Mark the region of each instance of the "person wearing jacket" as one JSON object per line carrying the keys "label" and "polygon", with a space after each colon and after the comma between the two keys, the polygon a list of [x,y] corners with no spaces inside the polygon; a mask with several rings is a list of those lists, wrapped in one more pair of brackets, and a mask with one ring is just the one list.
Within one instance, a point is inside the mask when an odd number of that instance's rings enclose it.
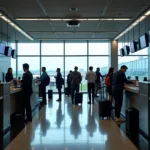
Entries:
{"label": "person wearing jacket", "polygon": [[73,104],[74,96],[76,90],[76,93],[79,93],[79,87],[82,80],[82,77],[80,72],[78,72],[78,68],[77,65],[74,69],[74,72],[72,72],[70,77],[71,83],[71,94],[72,92],[71,96],[72,100],[72,104]]}
{"label": "person wearing jacket", "polygon": [[67,76],[67,87],[68,93],[67,91],[68,94],[68,98],[71,94],[71,82],[70,78],[72,71],[70,70],[69,74]]}
{"label": "person wearing jacket", "polygon": [[113,77],[112,87],[112,91],[115,101],[115,120],[118,122],[122,122],[125,120],[120,117],[121,107],[122,109],[123,95],[124,86],[125,82],[127,84],[134,84],[134,82],[132,81],[127,80],[125,73],[127,71],[128,67],[124,65],[122,66],[121,66],[120,70],[115,73]]}
{"label": "person wearing jacket", "polygon": [[[88,92],[89,100],[88,104],[94,104],[94,99],[95,95],[94,91],[95,93],[95,82],[97,78],[96,74],[95,73],[94,71],[93,73],[93,67],[91,67],[93,66],[89,67],[89,71],[86,76],[86,80],[88,81]],[[92,103],[91,100],[91,91],[92,93]]]}
{"label": "person wearing jacket", "polygon": [[100,68],[97,68],[96,73],[95,71],[97,78],[95,84],[95,97],[98,97],[98,94],[97,96],[98,90],[102,89],[101,88],[101,79],[99,78],[104,77],[105,77],[105,75],[101,75]]}
{"label": "person wearing jacket", "polygon": [[7,82],[11,82],[13,79],[12,68],[8,68],[8,70],[5,76],[5,81]]}
{"label": "person wearing jacket", "polygon": [[22,97],[24,106],[23,113],[24,119],[25,117],[25,112],[26,110],[27,118],[25,121],[28,122],[32,122],[32,113],[31,109],[30,98],[33,92],[32,86],[33,76],[31,72],[29,70],[29,66],[26,62],[24,65],[23,63],[23,67],[24,73],[22,79],[21,83],[22,82],[21,86],[22,90],[22,95],[23,93]]}
{"label": "person wearing jacket", "polygon": [[42,96],[42,100],[41,104],[44,105],[48,104],[46,102],[46,86],[44,82],[46,77],[47,77],[46,67],[42,67],[42,72],[43,72],[40,78],[41,84],[40,83],[40,88]]}
{"label": "person wearing jacket", "polygon": [[59,97],[57,101],[61,101],[62,99],[61,100],[62,90],[61,92],[62,86],[62,80],[61,69],[59,68],[58,67],[56,71],[57,73],[56,77],[55,75],[56,83],[56,88],[58,89]]}

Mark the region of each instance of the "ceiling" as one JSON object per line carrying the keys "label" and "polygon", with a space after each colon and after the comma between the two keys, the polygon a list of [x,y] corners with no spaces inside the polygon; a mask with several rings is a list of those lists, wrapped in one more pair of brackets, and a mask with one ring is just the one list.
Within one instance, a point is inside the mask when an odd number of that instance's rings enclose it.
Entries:
{"label": "ceiling", "polygon": [[[10,17],[23,29],[32,36],[35,40],[42,39],[111,39],[118,35],[121,31],[125,28],[140,14],[147,9],[150,5],[150,0],[81,0],[23,0],[0,0],[0,10],[1,10]],[[55,18],[98,18],[102,17],[109,18],[131,18],[131,20],[121,21],[81,21],[80,27],[73,28],[67,27],[65,21],[21,21],[14,19],[19,17],[34,18],[46,17]],[[16,40],[27,40],[27,38],[17,32],[15,36]],[[78,11],[71,11],[68,9],[72,8],[78,8]],[[10,31],[11,34],[14,33]]]}

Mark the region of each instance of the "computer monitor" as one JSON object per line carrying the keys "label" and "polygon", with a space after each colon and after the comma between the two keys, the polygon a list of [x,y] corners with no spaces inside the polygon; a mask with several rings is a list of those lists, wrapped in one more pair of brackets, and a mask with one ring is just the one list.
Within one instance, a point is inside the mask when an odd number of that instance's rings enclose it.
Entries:
{"label": "computer monitor", "polygon": [[12,50],[12,58],[16,58],[16,50]]}
{"label": "computer monitor", "polygon": [[5,50],[5,44],[4,43],[0,43],[0,54],[3,54],[4,56]]}
{"label": "computer monitor", "polygon": [[140,43],[141,49],[143,49],[149,46],[149,35],[146,33],[140,37]]}
{"label": "computer monitor", "polygon": [[11,57],[12,53],[12,48],[8,46],[6,46],[5,49],[5,54],[4,52],[5,56]]}
{"label": "computer monitor", "polygon": [[123,48],[121,48],[120,51],[120,55],[121,57],[125,56],[125,53]]}
{"label": "computer monitor", "polygon": [[124,45],[124,56],[128,56],[130,52],[130,47],[126,45],[125,47]]}

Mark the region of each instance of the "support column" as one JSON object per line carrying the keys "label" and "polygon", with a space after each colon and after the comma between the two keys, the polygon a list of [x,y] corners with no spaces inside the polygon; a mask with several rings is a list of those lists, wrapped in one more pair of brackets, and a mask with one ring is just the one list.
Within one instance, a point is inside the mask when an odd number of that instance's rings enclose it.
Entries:
{"label": "support column", "polygon": [[115,73],[118,69],[118,41],[111,41],[110,47],[109,50],[109,67],[114,67],[115,71],[114,69]]}
{"label": "support column", "polygon": [[[150,79],[150,45],[149,45],[149,47],[148,47],[148,80]],[[149,43],[150,44],[150,43]]]}

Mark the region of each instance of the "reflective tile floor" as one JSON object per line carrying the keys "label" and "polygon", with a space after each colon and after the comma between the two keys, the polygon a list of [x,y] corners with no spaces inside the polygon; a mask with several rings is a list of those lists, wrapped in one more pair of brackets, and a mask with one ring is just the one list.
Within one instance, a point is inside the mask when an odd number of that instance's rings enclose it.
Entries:
{"label": "reflective tile floor", "polygon": [[70,98],[64,98],[60,104],[60,102],[56,102],[57,96],[54,96],[54,99],[49,101],[47,106],[42,108],[39,113],[36,114],[34,118],[32,123],[28,124],[11,142],[4,150],[135,150],[137,149],[132,143],[120,129],[113,120],[99,120],[98,115],[98,106],[96,101],[94,105],[89,106],[87,103],[87,95],[84,95],[84,100],[82,106],[73,106],[71,103]]}

